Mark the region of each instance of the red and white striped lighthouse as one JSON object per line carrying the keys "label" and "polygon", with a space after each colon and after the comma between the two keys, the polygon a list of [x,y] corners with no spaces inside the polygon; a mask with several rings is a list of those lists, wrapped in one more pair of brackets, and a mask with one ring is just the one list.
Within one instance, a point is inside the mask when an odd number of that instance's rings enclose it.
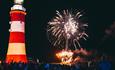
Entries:
{"label": "red and white striped lighthouse", "polygon": [[10,32],[9,40],[9,44],[6,58],[6,63],[16,62],[19,63],[17,62],[22,62],[27,63],[26,51],[25,44],[25,18],[26,12],[24,11],[26,11],[24,7],[22,6],[23,0],[14,0],[14,5],[11,9],[10,14],[11,22],[10,20],[10,25],[11,25],[9,30]]}

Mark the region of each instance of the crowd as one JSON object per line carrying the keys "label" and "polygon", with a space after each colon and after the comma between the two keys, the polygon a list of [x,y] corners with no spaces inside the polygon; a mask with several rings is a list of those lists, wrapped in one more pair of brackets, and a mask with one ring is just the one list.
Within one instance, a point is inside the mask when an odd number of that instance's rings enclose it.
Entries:
{"label": "crowd", "polygon": [[53,64],[49,64],[41,63],[43,64],[37,63],[27,63],[29,64],[21,63],[11,63],[9,64],[5,63],[1,63],[0,66],[0,70],[114,70],[112,66],[112,63],[111,63],[107,61],[103,60],[104,61],[97,62],[93,62],[89,61],[88,63],[77,63],[73,65],[69,66],[69,65]]}
{"label": "crowd", "polygon": [[4,62],[1,62],[0,65],[0,70],[115,70],[114,65],[113,67],[114,63],[113,61],[109,61],[108,59],[102,58],[98,61],[94,60],[90,60],[86,62],[76,62],[75,64],[71,65],[66,65],[58,64],[52,63],[54,64],[50,63],[40,63],[36,61],[37,62],[20,63],[22,62],[17,63],[13,62],[9,64]]}

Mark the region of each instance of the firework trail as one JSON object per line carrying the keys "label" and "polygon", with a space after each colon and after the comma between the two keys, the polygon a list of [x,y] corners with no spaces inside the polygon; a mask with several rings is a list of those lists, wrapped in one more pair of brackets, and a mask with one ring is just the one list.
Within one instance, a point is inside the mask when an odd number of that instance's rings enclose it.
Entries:
{"label": "firework trail", "polygon": [[68,43],[71,44],[73,44],[75,49],[77,49],[76,42],[77,44],[80,48],[80,44],[79,41],[82,37],[85,41],[87,36],[88,38],[88,36],[85,32],[87,26],[89,26],[85,23],[82,23],[80,20],[82,16],[81,12],[78,12],[74,14],[74,13],[71,12],[73,11],[69,12],[68,10],[63,10],[63,12],[56,11],[56,15],[58,16],[56,16],[49,22],[48,23],[47,31],[50,42],[55,46],[59,46],[67,49],[69,48]]}

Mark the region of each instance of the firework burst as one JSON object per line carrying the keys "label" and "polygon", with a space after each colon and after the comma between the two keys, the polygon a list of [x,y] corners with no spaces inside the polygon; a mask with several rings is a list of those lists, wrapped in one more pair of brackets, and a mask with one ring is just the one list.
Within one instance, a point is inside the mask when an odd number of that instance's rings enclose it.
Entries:
{"label": "firework burst", "polygon": [[63,50],[62,51],[56,54],[56,56],[60,59],[61,59],[62,64],[68,64],[72,62],[73,60],[73,52],[70,50],[67,51]]}
{"label": "firework burst", "polygon": [[75,49],[77,49],[76,44],[76,42],[79,47],[80,47],[79,39],[80,40],[82,38],[86,40],[86,36],[87,37],[89,36],[85,33],[86,27],[89,26],[85,23],[82,23],[80,20],[82,16],[81,12],[78,12],[74,14],[74,13],[71,12],[73,11],[69,12],[68,10],[64,10],[63,12],[56,11],[57,16],[56,16],[49,22],[48,23],[48,27],[47,31],[50,42],[55,46],[59,46],[67,49],[69,48],[68,43],[73,44]]}

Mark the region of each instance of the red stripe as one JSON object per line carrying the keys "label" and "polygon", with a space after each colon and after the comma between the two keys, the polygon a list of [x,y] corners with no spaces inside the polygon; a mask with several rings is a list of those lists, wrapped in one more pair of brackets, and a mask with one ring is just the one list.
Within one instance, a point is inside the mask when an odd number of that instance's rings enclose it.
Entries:
{"label": "red stripe", "polygon": [[25,41],[25,34],[22,32],[10,32],[10,36],[9,43],[24,43]]}
{"label": "red stripe", "polygon": [[25,21],[25,15],[21,13],[18,13],[14,12],[16,13],[12,13],[10,14],[11,20],[12,21]]}
{"label": "red stripe", "polygon": [[6,59],[6,63],[16,62],[19,63],[17,62],[22,62],[27,63],[27,59],[26,55],[7,55]]}

